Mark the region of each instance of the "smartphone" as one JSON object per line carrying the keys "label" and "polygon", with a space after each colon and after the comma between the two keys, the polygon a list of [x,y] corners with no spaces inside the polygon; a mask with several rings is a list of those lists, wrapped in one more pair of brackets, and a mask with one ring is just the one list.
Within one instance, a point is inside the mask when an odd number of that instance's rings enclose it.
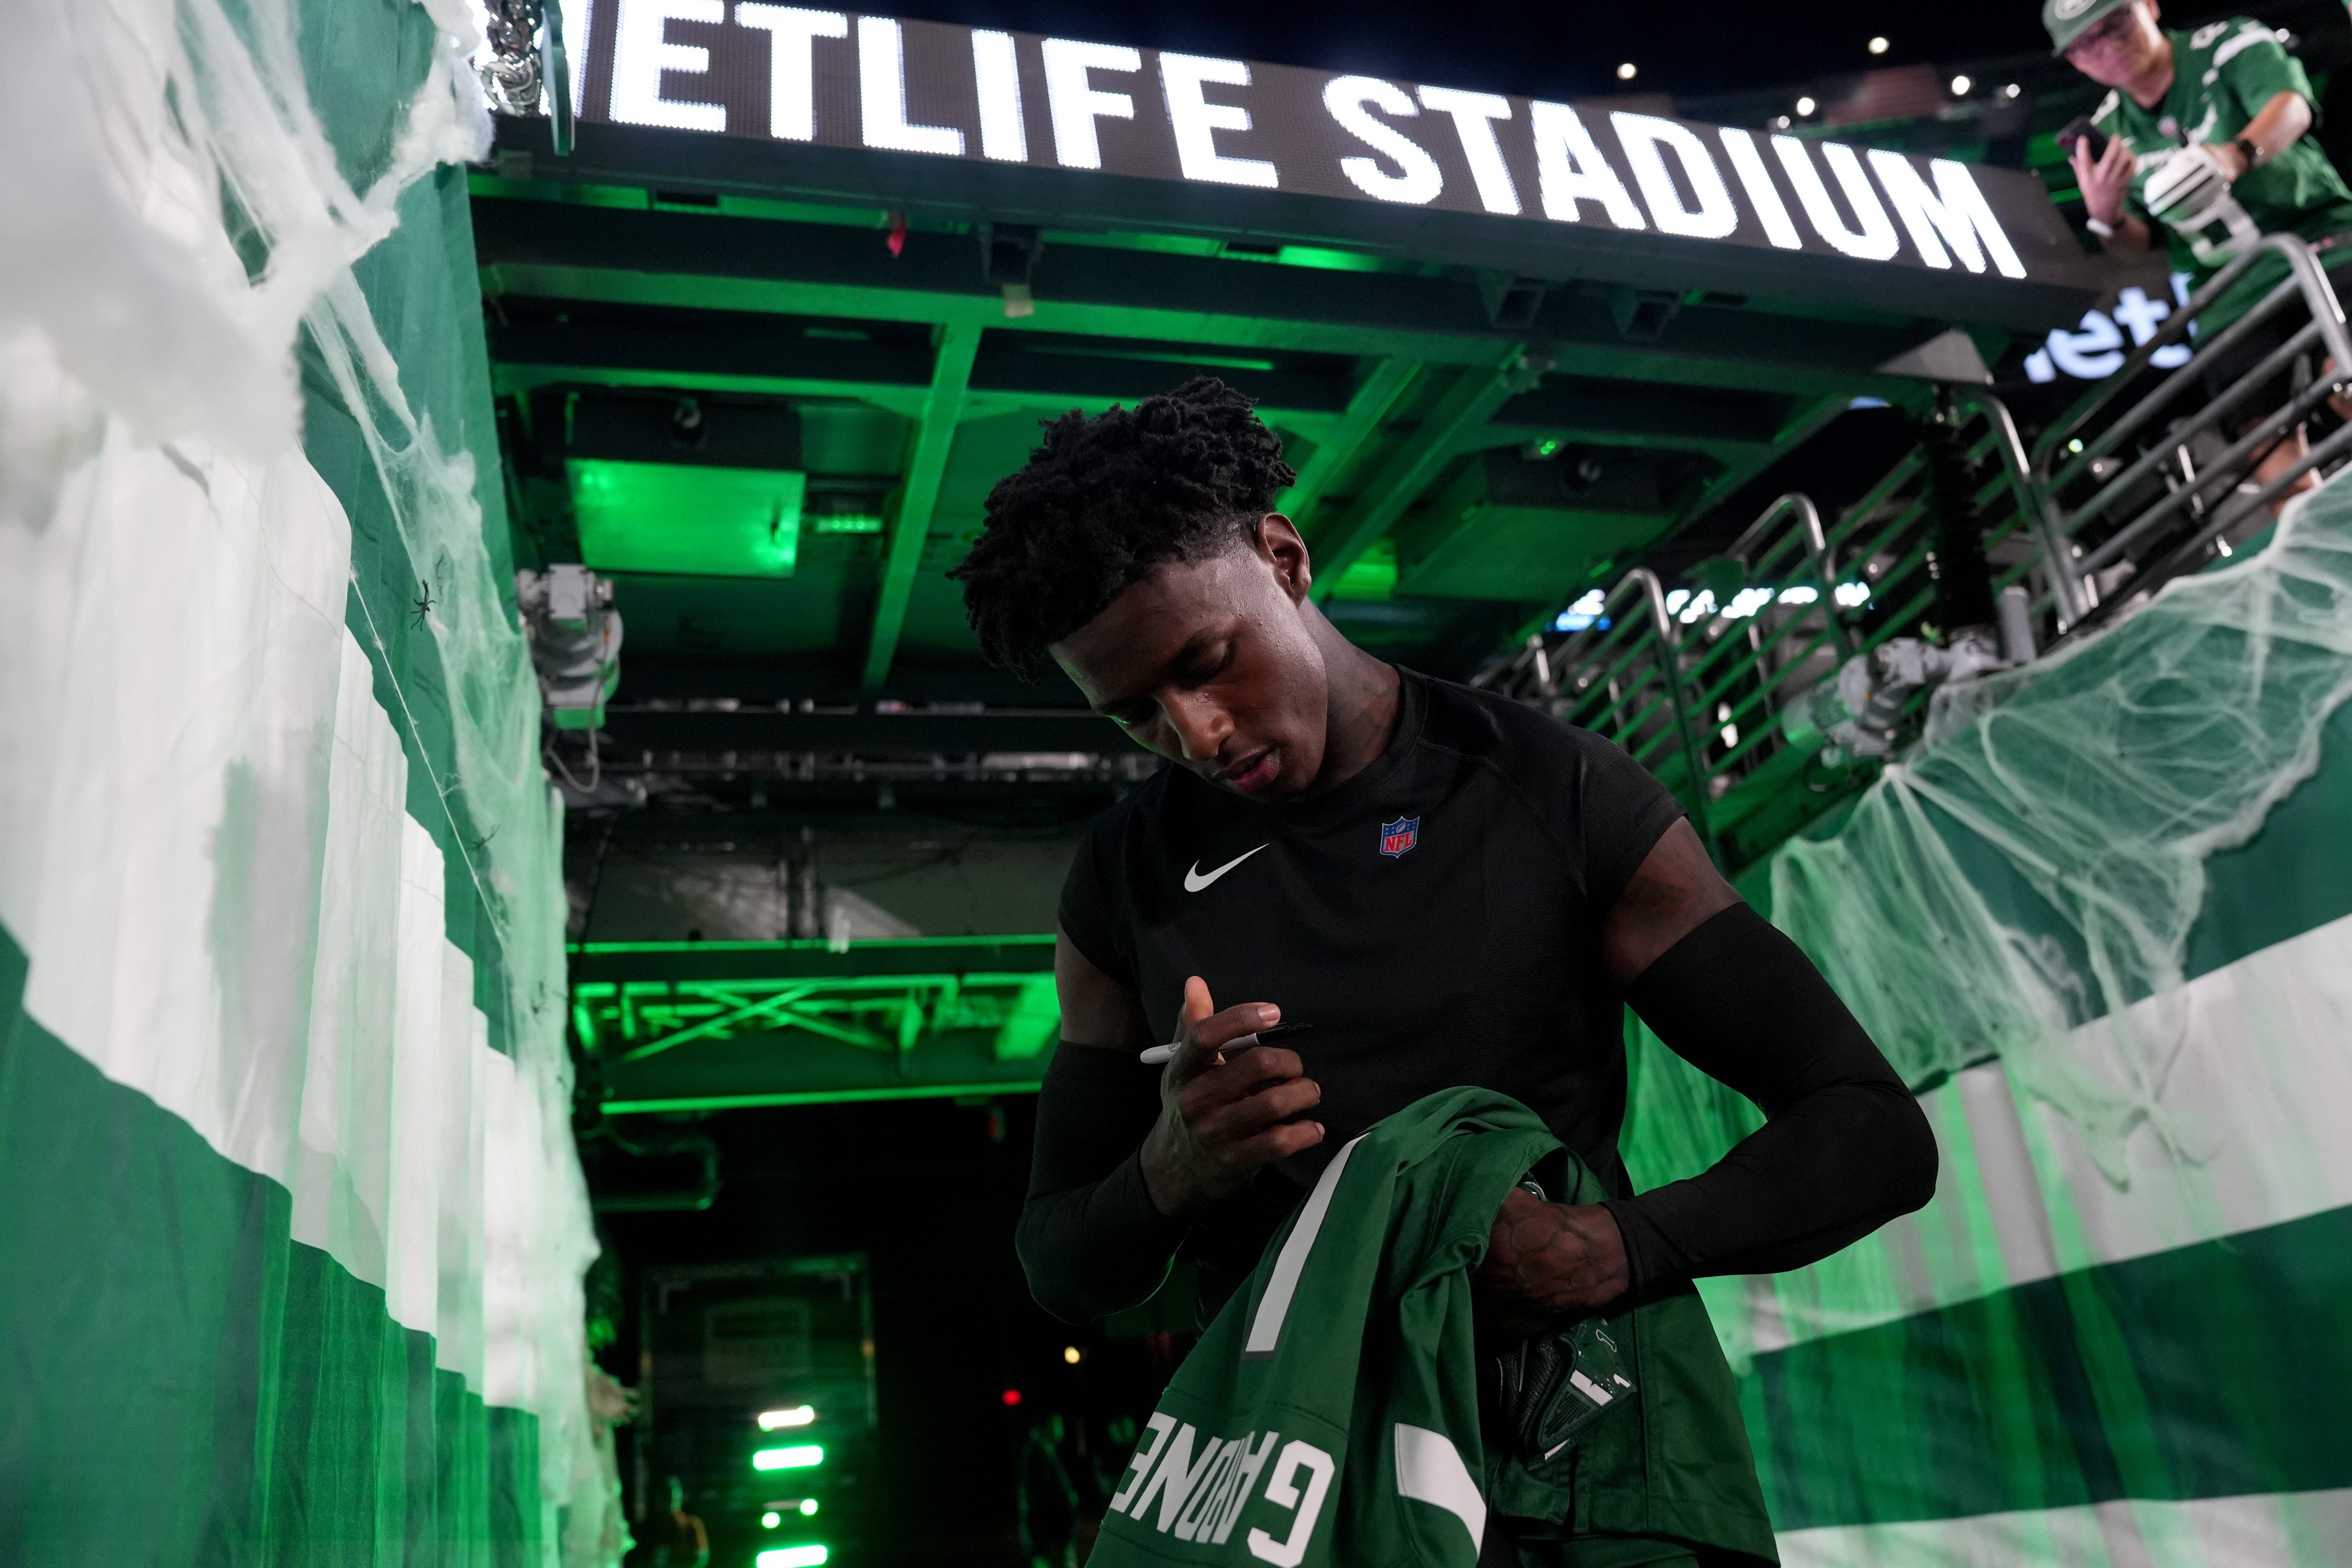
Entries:
{"label": "smartphone", "polygon": [[2088,156],[2094,163],[2105,155],[2110,138],[2094,124],[2089,115],[2080,115],[2070,121],[2057,132],[2055,140],[2060,149],[2071,158],[2076,142],[2087,142]]}

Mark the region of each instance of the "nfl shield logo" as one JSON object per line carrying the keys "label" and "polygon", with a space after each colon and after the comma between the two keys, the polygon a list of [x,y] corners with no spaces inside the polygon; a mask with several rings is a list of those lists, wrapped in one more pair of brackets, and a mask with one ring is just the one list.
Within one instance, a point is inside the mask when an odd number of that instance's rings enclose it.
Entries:
{"label": "nfl shield logo", "polygon": [[1400,819],[1381,825],[1381,854],[1391,858],[1401,857],[1416,847],[1420,817]]}

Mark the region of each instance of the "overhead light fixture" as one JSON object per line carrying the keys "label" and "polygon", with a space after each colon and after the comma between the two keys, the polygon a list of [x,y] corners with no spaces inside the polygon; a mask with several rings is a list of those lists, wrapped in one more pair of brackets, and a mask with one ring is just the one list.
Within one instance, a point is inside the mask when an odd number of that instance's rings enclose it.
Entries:
{"label": "overhead light fixture", "polygon": [[760,1429],[766,1431],[807,1426],[814,1421],[816,1414],[813,1406],[805,1404],[799,1405],[761,1412],[757,1419]]}
{"label": "overhead light fixture", "polygon": [[2021,85],[2015,83],[2009,83],[2002,89],[2002,96],[2009,99],[2015,99],[2021,95]]}
{"label": "overhead light fixture", "polygon": [[1616,69],[1617,78],[1621,80],[1632,81],[1638,74],[1638,67],[1631,61],[1619,64]]}
{"label": "overhead light fixture", "polygon": [[1869,53],[1874,56],[1884,56],[1890,47],[1890,39],[1882,36],[1874,36],[1868,40],[1867,48]]}
{"label": "overhead light fixture", "polygon": [[765,1529],[775,1529],[782,1523],[782,1517],[781,1513],[772,1510],[762,1513],[761,1520],[761,1527]]}
{"label": "overhead light fixture", "polygon": [[1789,115],[1784,114],[1775,117],[1771,123],[1774,129],[1786,130],[1790,128],[1792,122]]}
{"label": "overhead light fixture", "polygon": [[1813,114],[1818,107],[1816,100],[1809,95],[1798,98],[1794,106],[1796,114],[1800,117],[1808,117]]}
{"label": "overhead light fixture", "polygon": [[619,682],[617,651],[622,637],[621,615],[612,608],[614,584],[575,563],[551,563],[543,574],[526,569],[517,572],[517,606],[525,623],[533,663],[549,715],[556,728],[593,731],[603,726],[606,704]]}
{"label": "overhead light fixture", "polygon": [[700,575],[788,577],[794,572],[805,482],[803,472],[572,458],[567,466],[581,549],[587,564],[601,571]]}
{"label": "overhead light fixture", "polygon": [[1076,1365],[1082,1360],[1082,1352],[1076,1345],[1066,1345],[1063,1352],[1063,1358],[1067,1364]]}
{"label": "overhead light fixture", "polygon": [[761,1551],[754,1558],[756,1568],[822,1568],[827,1562],[829,1553],[826,1546],[819,1542]]}
{"label": "overhead light fixture", "polygon": [[1971,79],[1963,73],[1951,78],[1950,89],[1953,96],[1965,96],[1969,92],[1973,85]]}
{"label": "overhead light fixture", "polygon": [[615,391],[580,394],[566,422],[566,470],[583,564],[600,572],[779,578],[793,575],[805,495],[797,410],[780,404]]}
{"label": "overhead light fixture", "polygon": [[1605,595],[1602,589],[1593,588],[1585,593],[1557,616],[1554,623],[1554,630],[1563,632],[1577,632],[1596,626],[1606,627],[1609,624],[1605,614]]}
{"label": "overhead light fixture", "polygon": [[763,1471],[812,1468],[823,1464],[824,1451],[820,1445],[809,1444],[758,1451],[752,1455],[752,1466],[755,1470]]}

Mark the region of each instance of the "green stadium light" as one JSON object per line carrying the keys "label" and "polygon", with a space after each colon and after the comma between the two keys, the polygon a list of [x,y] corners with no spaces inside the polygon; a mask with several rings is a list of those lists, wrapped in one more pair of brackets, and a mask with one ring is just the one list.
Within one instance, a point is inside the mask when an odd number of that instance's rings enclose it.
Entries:
{"label": "green stadium light", "polygon": [[816,1413],[812,1405],[801,1405],[796,1406],[763,1411],[757,1417],[759,1427],[764,1431],[807,1426],[815,1421]]}
{"label": "green stadium light", "polygon": [[811,1468],[823,1464],[824,1450],[820,1445],[808,1444],[759,1450],[751,1457],[754,1470],[766,1471]]}
{"label": "green stadium light", "polygon": [[798,1511],[804,1517],[815,1515],[819,1510],[819,1502],[815,1498],[803,1499],[798,1507]]}
{"label": "green stadium light", "polygon": [[567,464],[583,561],[604,571],[779,578],[794,574],[806,477],[801,472],[572,458]]}
{"label": "green stadium light", "polygon": [[761,1514],[761,1523],[763,1529],[775,1529],[781,1524],[782,1517],[779,1512],[772,1510]]}
{"label": "green stadium light", "polygon": [[828,1549],[824,1543],[808,1543],[762,1551],[755,1556],[755,1568],[822,1568],[828,1559]]}

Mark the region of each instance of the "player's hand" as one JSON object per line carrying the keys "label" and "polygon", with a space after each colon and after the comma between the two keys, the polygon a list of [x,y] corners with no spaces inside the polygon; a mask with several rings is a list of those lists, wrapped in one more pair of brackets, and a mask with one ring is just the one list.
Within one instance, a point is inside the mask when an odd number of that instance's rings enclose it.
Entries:
{"label": "player's hand", "polygon": [[2121,137],[2110,137],[2105,153],[2095,160],[2090,157],[2088,139],[2074,141],[2069,160],[2081,190],[2087,216],[2114,226],[2122,222],[2124,204],[2137,168],[2137,160]]}
{"label": "player's hand", "polygon": [[1546,1203],[1516,1186],[1506,1199],[1492,1226],[1487,1255],[1473,1277],[1474,1300],[1482,1326],[1504,1340],[1525,1338],[1560,1318],[1586,1315],[1624,1293],[1631,1280],[1622,1236],[1612,1215],[1602,1205]]}
{"label": "player's hand", "polygon": [[1164,1214],[1176,1217],[1240,1190],[1260,1168],[1322,1142],[1325,1131],[1319,1122],[1294,1120],[1319,1104],[1320,1088],[1307,1077],[1297,1052],[1273,1045],[1246,1047],[1227,1058],[1223,1048],[1280,1022],[1279,1007],[1267,1004],[1245,1004],[1217,1012],[1205,982],[1196,975],[1187,980],[1176,1051],[1162,1071],[1160,1117],[1141,1148],[1141,1168],[1153,1204]]}

